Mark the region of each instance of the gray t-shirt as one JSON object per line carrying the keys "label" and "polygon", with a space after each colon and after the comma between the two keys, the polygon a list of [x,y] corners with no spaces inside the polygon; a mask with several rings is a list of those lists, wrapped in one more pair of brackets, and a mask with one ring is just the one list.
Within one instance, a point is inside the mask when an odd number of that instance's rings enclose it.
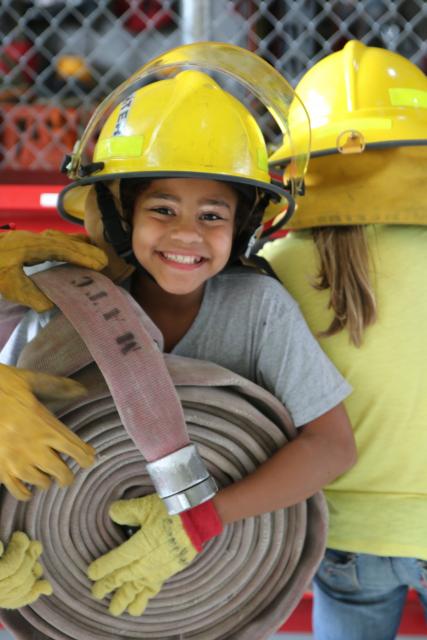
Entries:
{"label": "gray t-shirt", "polygon": [[[251,268],[236,267],[224,271],[207,282],[201,307],[197,317],[186,334],[173,350],[173,354],[214,362],[262,386],[282,401],[292,415],[295,425],[300,426],[318,417],[338,404],[351,392],[351,387],[342,377],[324,353],[308,328],[297,304],[279,282],[268,276],[257,273]],[[41,314],[29,311],[0,353],[0,362],[15,365],[22,349],[29,340],[33,339],[52,316],[52,312]]]}

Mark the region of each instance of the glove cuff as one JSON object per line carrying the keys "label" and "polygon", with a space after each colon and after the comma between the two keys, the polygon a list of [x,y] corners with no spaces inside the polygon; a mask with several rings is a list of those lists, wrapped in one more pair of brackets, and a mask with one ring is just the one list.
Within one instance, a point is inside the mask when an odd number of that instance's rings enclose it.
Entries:
{"label": "glove cuff", "polygon": [[180,514],[179,515],[182,521],[183,526],[193,545],[198,552],[202,551],[204,543],[221,533],[223,529],[223,525],[216,508],[212,500],[209,500],[199,505]]}

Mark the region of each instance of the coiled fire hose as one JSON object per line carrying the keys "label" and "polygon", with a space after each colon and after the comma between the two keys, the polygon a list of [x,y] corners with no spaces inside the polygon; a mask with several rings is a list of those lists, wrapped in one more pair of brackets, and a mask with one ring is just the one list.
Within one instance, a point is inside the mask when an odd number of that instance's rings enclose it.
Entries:
{"label": "coiled fire hose", "polygon": [[[92,599],[86,570],[91,561],[122,543],[126,534],[109,519],[108,508],[112,501],[153,493],[153,484],[138,444],[137,424],[146,420],[131,406],[134,398],[159,385],[158,371],[146,368],[138,395],[132,386],[144,368],[143,364],[130,380],[120,366],[130,353],[140,359],[143,351],[136,348],[147,335],[147,318],[133,300],[100,274],[65,265],[33,276],[37,283],[72,320],[91,315],[91,325],[100,328],[102,312],[96,310],[105,297],[111,309],[121,309],[115,320],[125,323],[127,339],[117,343],[117,332],[100,330],[97,336],[79,335],[62,314],[57,316],[24,350],[19,365],[60,375],[72,375],[89,388],[89,396],[70,407],[56,410],[62,421],[97,449],[97,464],[85,471],[70,463],[77,476],[73,485],[65,490],[54,486],[47,491],[36,491],[30,503],[19,502],[3,490],[1,497],[0,538],[7,541],[14,530],[22,530],[43,544],[42,564],[55,592],[18,611],[1,611],[1,620],[18,640],[105,640],[118,639],[219,640],[223,639],[258,640],[268,638],[290,614],[305,591],[323,554],[326,534],[326,509],[322,494],[289,508],[229,525],[220,536],[212,540],[188,568],[169,580],[139,619],[125,614],[117,619],[108,614],[106,604]],[[296,433],[283,404],[262,388],[217,365],[166,354],[163,359],[181,403],[190,441],[196,444],[209,472],[221,487],[250,473]],[[145,410],[155,416],[168,411],[169,397],[143,397]],[[148,329],[154,339],[161,340],[148,319]]]}
{"label": "coiled fire hose", "polygon": [[7,340],[28,309],[18,304],[7,301],[0,296],[0,350],[6,344]]}

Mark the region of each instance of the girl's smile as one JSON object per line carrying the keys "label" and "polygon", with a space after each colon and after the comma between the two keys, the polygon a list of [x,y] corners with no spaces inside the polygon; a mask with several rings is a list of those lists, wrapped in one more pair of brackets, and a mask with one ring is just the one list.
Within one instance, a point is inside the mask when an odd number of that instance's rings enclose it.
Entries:
{"label": "girl's smile", "polygon": [[199,267],[205,259],[201,256],[187,255],[180,253],[158,252],[161,258],[165,260],[168,263],[174,263],[176,268],[185,270]]}

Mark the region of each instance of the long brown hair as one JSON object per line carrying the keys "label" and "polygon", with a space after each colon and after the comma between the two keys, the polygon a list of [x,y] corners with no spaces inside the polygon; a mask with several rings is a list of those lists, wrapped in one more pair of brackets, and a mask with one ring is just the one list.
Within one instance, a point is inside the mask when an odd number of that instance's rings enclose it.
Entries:
{"label": "long brown hair", "polygon": [[334,317],[329,327],[320,333],[321,336],[333,336],[345,328],[349,331],[351,341],[356,347],[360,347],[365,329],[376,322],[377,316],[376,301],[370,275],[370,266],[368,245],[364,227],[360,225],[312,228],[312,235],[320,257],[320,267],[313,287],[319,290],[330,290],[330,295],[328,307],[333,310]]}

